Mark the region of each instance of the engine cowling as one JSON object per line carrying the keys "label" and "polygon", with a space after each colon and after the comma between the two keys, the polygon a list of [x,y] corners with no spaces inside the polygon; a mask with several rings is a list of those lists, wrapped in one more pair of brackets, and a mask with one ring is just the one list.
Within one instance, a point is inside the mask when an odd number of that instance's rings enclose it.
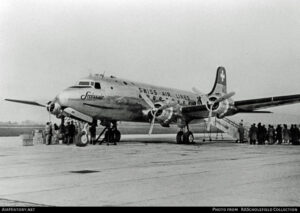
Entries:
{"label": "engine cowling", "polygon": [[[216,103],[213,104],[212,109],[212,114],[218,118],[222,118],[226,116],[229,111],[231,105],[231,101],[227,99],[226,100]],[[214,96],[210,96],[209,98],[210,102],[214,103],[213,102],[219,97]],[[206,106],[209,111],[211,106],[209,103],[206,103]]]}
{"label": "engine cowling", "polygon": [[52,101],[48,102],[47,107],[46,105],[47,111],[48,111],[52,114],[56,116],[58,118],[60,118],[62,115],[62,110],[60,105],[56,102],[50,102]]}
{"label": "engine cowling", "polygon": [[[169,127],[169,124],[174,120],[176,108],[174,107],[169,107],[162,110],[158,110],[156,113],[156,121],[162,125],[164,127]],[[147,114],[146,112],[148,119],[152,120],[151,119],[153,118],[154,110],[148,110]],[[161,102],[159,102],[154,104],[155,108],[159,108],[163,106],[165,104]]]}

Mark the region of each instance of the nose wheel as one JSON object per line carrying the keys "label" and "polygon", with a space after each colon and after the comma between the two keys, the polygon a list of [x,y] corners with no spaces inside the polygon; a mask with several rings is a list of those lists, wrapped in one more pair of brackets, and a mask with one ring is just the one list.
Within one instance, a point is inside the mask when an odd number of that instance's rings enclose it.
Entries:
{"label": "nose wheel", "polygon": [[78,140],[77,141],[76,146],[82,147],[87,146],[89,142],[88,132],[87,128],[88,130],[88,123],[86,123],[81,131],[80,131]]}

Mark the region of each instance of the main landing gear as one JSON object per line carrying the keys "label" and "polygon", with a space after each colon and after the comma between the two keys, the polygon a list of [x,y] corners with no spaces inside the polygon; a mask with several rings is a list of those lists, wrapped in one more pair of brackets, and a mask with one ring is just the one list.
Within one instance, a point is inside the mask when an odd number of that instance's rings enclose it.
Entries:
{"label": "main landing gear", "polygon": [[184,132],[182,128],[177,134],[176,139],[177,144],[194,144],[195,142],[194,143],[194,138],[193,133],[189,130],[189,126],[187,124],[186,126],[186,130],[188,131]]}
{"label": "main landing gear", "polygon": [[108,146],[110,142],[111,143],[114,143],[112,144],[117,145],[117,142],[119,142],[121,138],[121,134],[119,130],[117,128],[117,122],[116,121],[112,122],[109,122],[107,123],[105,128],[102,132],[98,137],[96,141],[97,142],[98,140],[105,131],[104,138],[99,143],[100,146],[103,142],[106,142]]}

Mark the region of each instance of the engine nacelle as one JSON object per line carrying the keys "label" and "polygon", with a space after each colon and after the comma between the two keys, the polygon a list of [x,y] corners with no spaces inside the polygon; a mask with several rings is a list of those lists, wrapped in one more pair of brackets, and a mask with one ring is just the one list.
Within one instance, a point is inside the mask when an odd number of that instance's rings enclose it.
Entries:
{"label": "engine nacelle", "polygon": [[170,123],[171,123],[174,116],[174,111],[173,107],[169,107],[169,108],[162,110],[161,114],[160,115],[156,117],[156,119],[162,126],[167,127],[168,127]]}
{"label": "engine nacelle", "polygon": [[54,115],[58,118],[60,118],[62,115],[62,111],[61,107],[58,103],[54,102],[48,102],[47,107],[46,107],[49,112]]}
{"label": "engine nacelle", "polygon": [[[212,114],[218,118],[224,118],[226,116],[234,114],[234,110],[235,110],[233,103],[234,102],[230,99],[227,99],[218,103],[215,103],[212,108]],[[211,102],[215,101],[217,98],[216,96],[212,96],[208,98]],[[206,106],[209,111],[211,106],[207,102]]]}
{"label": "engine nacelle", "polygon": [[[175,116],[174,111],[177,110],[173,107],[169,107],[167,108],[162,110],[158,110],[156,113],[156,121],[162,125],[164,127],[169,127],[169,124],[173,121]],[[152,119],[153,117],[154,111],[152,110],[148,110],[145,112],[144,113],[148,119]],[[162,102],[158,102],[153,105],[157,108],[158,108],[162,107],[164,104]]]}

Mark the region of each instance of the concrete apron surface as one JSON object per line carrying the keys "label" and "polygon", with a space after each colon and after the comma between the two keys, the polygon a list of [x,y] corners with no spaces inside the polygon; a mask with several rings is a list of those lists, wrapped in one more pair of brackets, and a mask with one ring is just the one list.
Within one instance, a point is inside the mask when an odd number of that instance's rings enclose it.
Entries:
{"label": "concrete apron surface", "polygon": [[54,206],[300,206],[300,146],[284,145],[260,145],[238,144],[228,140],[224,141],[202,142],[200,138],[196,135],[197,145],[179,145],[175,143],[174,135],[145,136],[126,135],[117,146],[111,145],[90,145],[86,147],[77,147],[73,145],[45,145],[23,146],[20,137],[0,137],[0,205],[31,206],[39,205]]}

